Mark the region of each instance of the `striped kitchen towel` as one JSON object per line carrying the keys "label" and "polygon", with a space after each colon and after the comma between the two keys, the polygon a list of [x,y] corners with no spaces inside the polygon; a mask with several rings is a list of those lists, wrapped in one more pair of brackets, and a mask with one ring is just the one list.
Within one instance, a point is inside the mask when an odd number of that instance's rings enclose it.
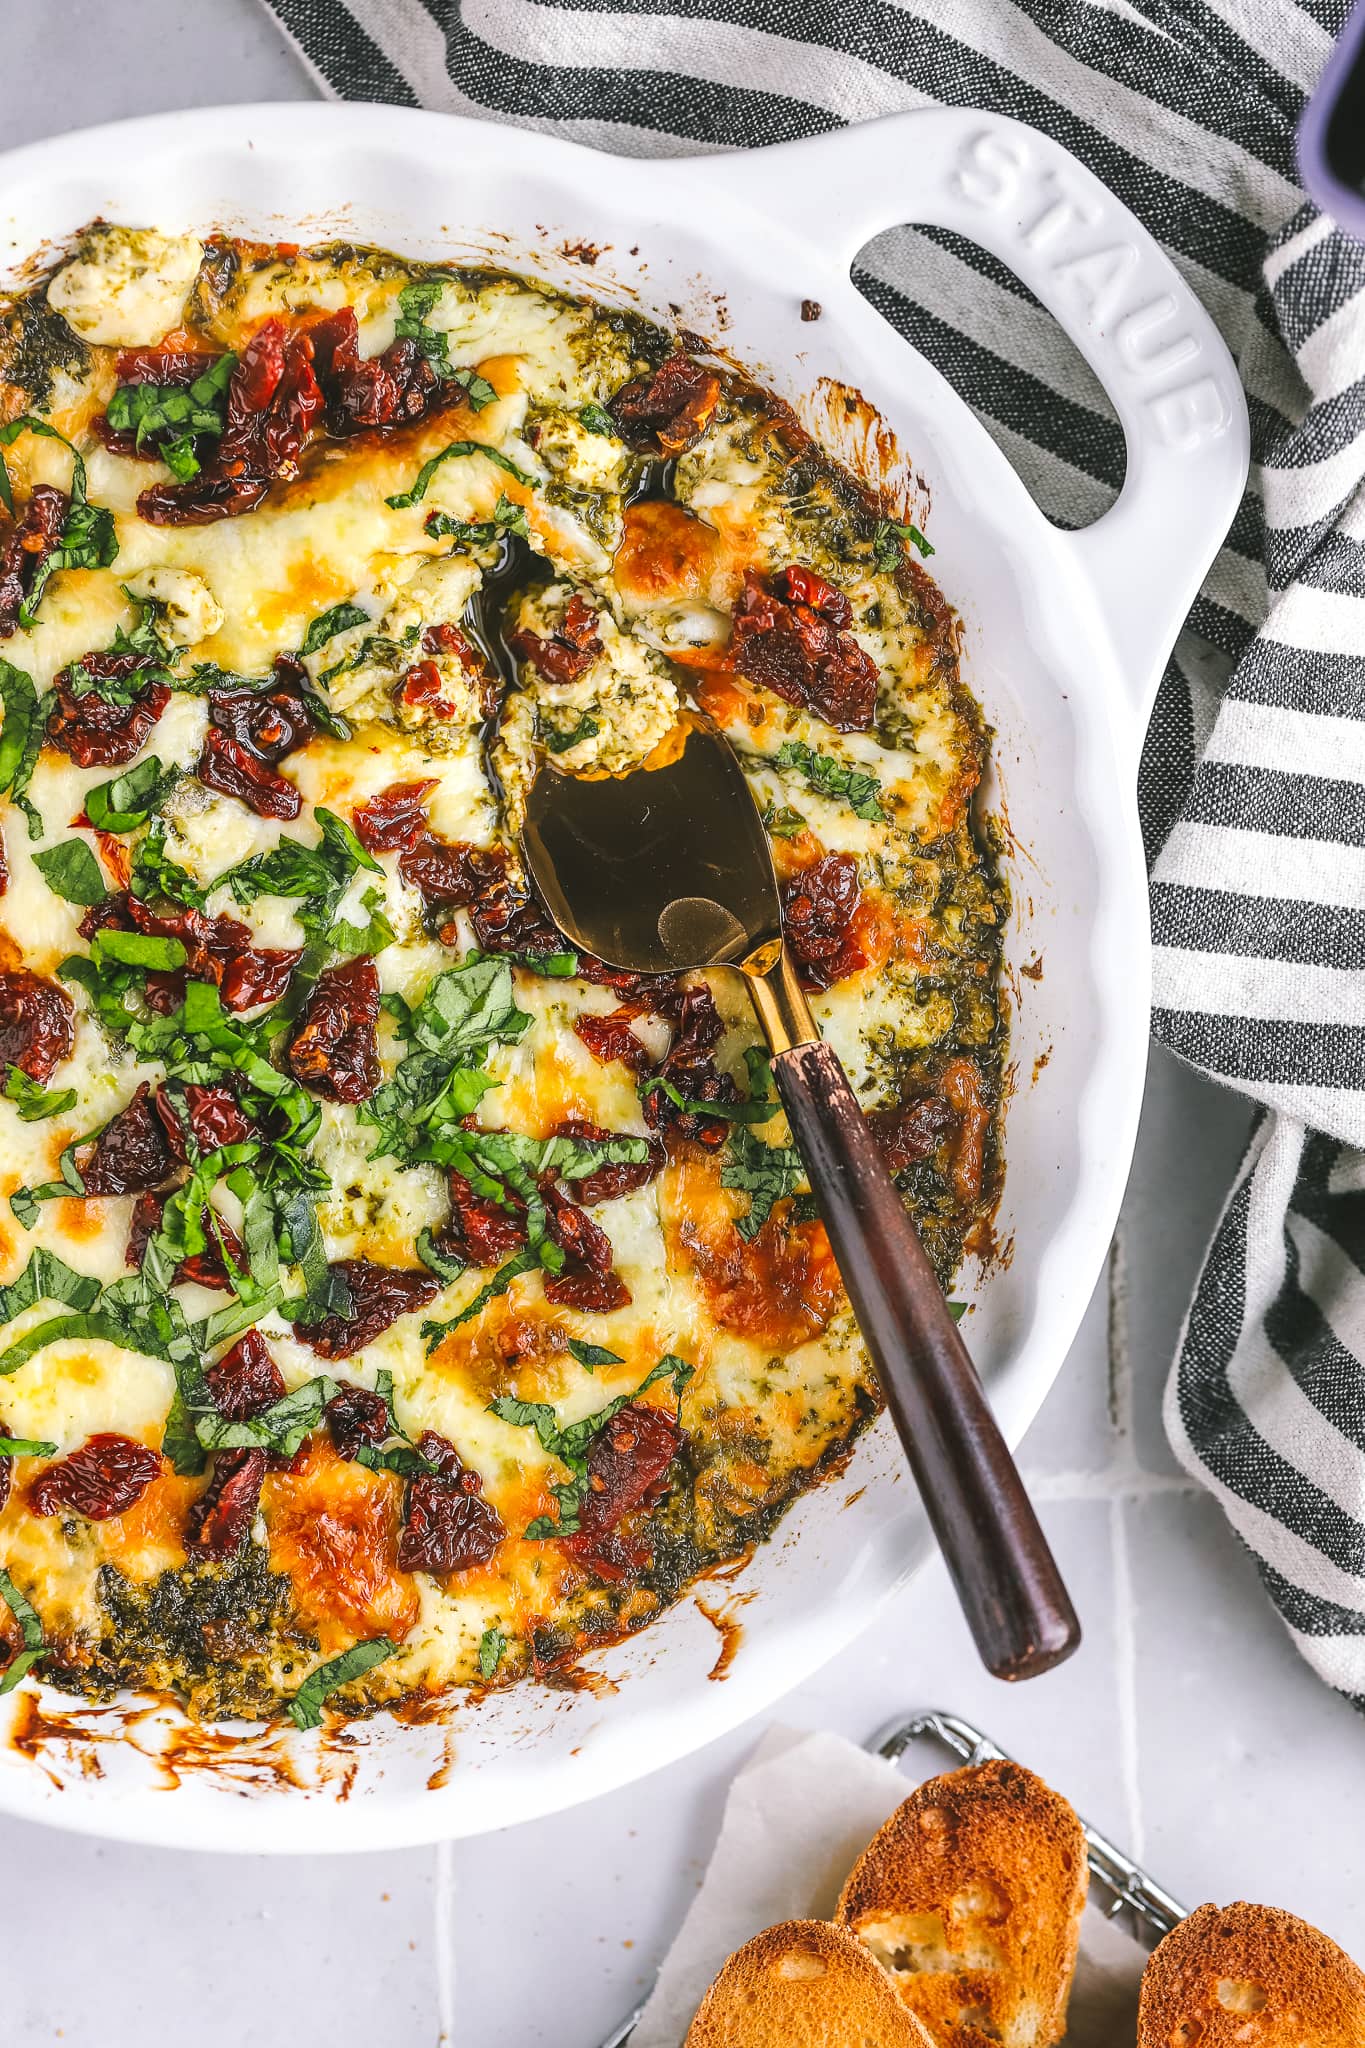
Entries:
{"label": "striped kitchen towel", "polygon": [[[1127,202],[1164,246],[1221,327],[1242,372],[1252,417],[1254,468],[1245,500],[1170,660],[1143,755],[1140,792],[1151,869],[1158,1037],[1264,1107],[1203,1271],[1168,1391],[1167,1422],[1178,1456],[1223,1502],[1298,1644],[1324,1677],[1365,1706],[1365,253],[1304,202],[1294,174],[1294,122],[1349,8],[1342,0],[711,0],[269,0],[326,91],[542,127],[628,155],[757,146],[937,100],[1012,114],[1055,135]],[[904,227],[866,249],[857,281],[875,304],[967,397],[1053,519],[1076,526],[1105,509],[1122,478],[1122,435],[1090,376],[1047,318],[1000,264],[948,233]]]}

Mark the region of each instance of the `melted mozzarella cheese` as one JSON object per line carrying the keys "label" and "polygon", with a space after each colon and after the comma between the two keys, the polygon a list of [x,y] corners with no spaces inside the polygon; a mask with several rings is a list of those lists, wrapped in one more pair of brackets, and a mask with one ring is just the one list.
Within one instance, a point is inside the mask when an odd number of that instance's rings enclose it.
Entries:
{"label": "melted mozzarella cheese", "polygon": [[56,274],[47,288],[48,301],[86,341],[122,347],[153,344],[179,325],[185,301],[203,258],[203,243],[193,236],[166,236],[151,231],[101,225],[88,231],[77,257]]}

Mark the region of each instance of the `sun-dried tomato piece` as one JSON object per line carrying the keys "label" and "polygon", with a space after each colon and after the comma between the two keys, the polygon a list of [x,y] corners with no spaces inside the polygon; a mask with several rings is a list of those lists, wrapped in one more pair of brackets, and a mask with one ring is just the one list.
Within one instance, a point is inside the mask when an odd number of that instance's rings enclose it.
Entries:
{"label": "sun-dried tomato piece", "polygon": [[692,361],[681,349],[677,349],[655,370],[632,379],[607,402],[607,409],[627,446],[640,453],[675,456],[695,445],[713,415],[720,397],[719,377]]}
{"label": "sun-dried tomato piece", "polygon": [[439,1281],[423,1269],[392,1267],[361,1257],[334,1262],[331,1270],[341,1276],[351,1296],[351,1313],[346,1318],[333,1313],[315,1323],[296,1325],[296,1337],[325,1359],[340,1359],[354,1355],[401,1316],[426,1306],[439,1290]]}
{"label": "sun-dried tomato piece", "polygon": [[217,1452],[208,1489],[191,1508],[187,1519],[185,1539],[188,1556],[220,1561],[236,1556],[248,1537],[258,1511],[262,1487],[269,1463],[267,1453],[259,1448],[242,1448]]}
{"label": "sun-dried tomato piece", "polygon": [[353,826],[362,845],[371,853],[411,849],[425,830],[426,822],[423,806],[426,796],[436,785],[435,780],[428,778],[391,785],[355,807],[352,812]]}
{"label": "sun-dried tomato piece", "polygon": [[306,330],[289,332],[279,319],[268,321],[251,337],[240,354],[227,393],[226,422],[217,453],[217,467],[225,476],[239,473],[273,479],[295,470],[304,445],[322,410],[323,398],[313,368],[313,344]]}
{"label": "sun-dried tomato piece", "polygon": [[160,1187],[169,1179],[175,1164],[164,1127],[153,1106],[149,1084],[142,1082],[128,1105],[109,1122],[89,1146],[75,1156],[87,1196],[98,1197],[136,1193]]}
{"label": "sun-dried tomato piece", "polygon": [[191,1507],[186,1523],[185,1542],[188,1555],[218,1562],[236,1556],[246,1540],[256,1516],[268,1463],[267,1452],[256,1447],[218,1451],[214,1459],[212,1475],[206,1491]]}
{"label": "sun-dried tomato piece", "polygon": [[377,1038],[379,983],[373,958],[361,955],[322,971],[306,1002],[288,1052],[289,1065],[296,1078],[317,1093],[339,1102],[359,1102],[374,1094],[381,1080]]}
{"label": "sun-dried tomato piece", "polygon": [[[259,1136],[259,1128],[241,1107],[233,1086],[228,1083],[185,1084],[183,1090],[185,1109],[194,1141],[201,1155],[211,1153],[224,1146],[242,1143]],[[171,1151],[176,1160],[183,1163],[188,1157],[183,1123],[178,1104],[167,1089],[158,1087],[154,1099],[154,1106],[163,1123]]]}
{"label": "sun-dried tomato piece", "polygon": [[533,957],[546,956],[569,950],[568,943],[539,902],[505,879],[470,905],[471,920],[477,941],[484,950]]}
{"label": "sun-dried tomato piece", "polygon": [[8,890],[10,879],[10,871],[3,829],[0,829],[0,896],[4,895]]}
{"label": "sun-dried tomato piece", "polygon": [[73,1006],[62,988],[55,983],[26,969],[0,972],[0,1063],[17,1065],[35,1082],[46,1083],[59,1063],[69,1056],[74,1044]]}
{"label": "sun-dried tomato piece", "polygon": [[310,327],[316,370],[327,396],[327,427],[339,439],[367,429],[386,428],[420,420],[453,395],[453,388],[439,377],[417,342],[408,336],[397,339],[377,357],[362,358],[359,354],[356,315],[348,307]]}
{"label": "sun-dried tomato piece", "polygon": [[453,1169],[448,1175],[452,1211],[437,1240],[442,1251],[475,1266],[493,1266],[526,1243],[528,1236],[525,1211],[518,1198],[508,1195],[515,1206],[506,1208],[493,1199],[476,1194],[466,1177]]}
{"label": "sun-dried tomato piece", "polygon": [[[176,1282],[190,1282],[217,1290],[227,1289],[234,1284],[223,1257],[224,1249],[239,1271],[245,1268],[246,1259],[243,1245],[232,1227],[206,1204],[201,1212],[201,1224],[207,1240],[207,1250],[183,1260],[175,1275]],[[161,1227],[166,1195],[145,1192],[139,1195],[134,1205],[125,1257],[128,1267],[140,1270],[149,1240]]]}
{"label": "sun-dried tomato piece", "polygon": [[867,1121],[882,1151],[889,1172],[894,1176],[911,1165],[932,1156],[943,1139],[956,1133],[960,1120],[956,1111],[938,1095],[926,1094],[894,1109],[868,1112]]}
{"label": "sun-dried tomato piece", "polygon": [[303,949],[248,948],[224,963],[220,991],[224,1006],[234,1013],[277,1000],[286,992],[293,973],[301,958]]}
{"label": "sun-dried tomato piece", "polygon": [[297,818],[302,804],[297,786],[274,772],[219,727],[211,724],[206,731],[195,773],[206,786],[239,799],[259,816],[285,820]]}
{"label": "sun-dried tomato piece", "polygon": [[439,1468],[435,1474],[414,1476],[407,1485],[398,1555],[401,1570],[422,1570],[439,1576],[488,1564],[507,1532],[498,1512],[483,1498],[481,1475],[465,1467],[453,1445],[434,1432],[424,1432],[417,1445],[419,1452]]}
{"label": "sun-dried tomato piece", "polygon": [[557,684],[568,684],[578,679],[602,651],[603,644],[597,630],[598,615],[581,595],[575,591],[568,603],[563,621],[547,639],[523,628],[515,630],[507,638],[508,647],[519,658],[530,662],[547,680]]}
{"label": "sun-dried tomato piece", "polygon": [[476,847],[467,842],[447,842],[428,831],[423,824],[399,857],[399,874],[419,890],[428,906],[461,907],[472,903],[479,897],[501,885],[506,872],[507,856],[501,849]]}
{"label": "sun-dried tomato piece", "polygon": [[363,1446],[376,1447],[384,1443],[392,1428],[387,1402],[378,1392],[352,1385],[345,1385],[326,1406],[324,1413],[334,1446],[343,1458],[353,1460]]}
{"label": "sun-dried tomato piece", "polygon": [[754,573],[746,571],[742,595],[734,613],[728,659],[734,670],[793,704],[808,708],[839,730],[867,729],[875,711],[878,676],[877,665],[846,629],[851,613],[845,594],[802,567],[782,571],[770,585]]}
{"label": "sun-dried tomato piece", "polygon": [[605,1064],[618,1060],[637,1075],[652,1071],[654,1063],[652,1055],[632,1028],[632,1019],[637,1012],[626,1006],[605,1015],[584,1015],[575,1020],[574,1031],[596,1058]]}
{"label": "sun-dried tomato piece", "polygon": [[207,694],[211,724],[224,732],[243,750],[271,768],[314,737],[317,728],[303,693],[285,680],[268,689],[237,688],[212,690]]}
{"label": "sun-dried tomato piece", "polygon": [[39,485],[34,488],[25,509],[0,546],[0,638],[8,638],[17,628],[20,608],[31,591],[40,569],[59,545],[70,503],[67,493],[53,486]]}
{"label": "sun-dried tomato piece", "polygon": [[852,937],[852,925],[860,900],[857,860],[847,854],[829,853],[790,879],[781,890],[785,936],[807,987],[825,988],[868,965],[866,957]]}
{"label": "sun-dried tomato piece", "polygon": [[[54,689],[56,701],[47,721],[47,739],[81,767],[126,765],[140,751],[170,699],[171,692],[162,683],[150,682],[128,703],[109,703],[94,690],[77,693],[72,687],[69,667],[56,675]],[[105,652],[85,655],[80,665],[99,680],[124,680],[150,664],[150,656],[116,655]]]}
{"label": "sun-dried tomato piece", "polygon": [[545,1283],[545,1299],[555,1305],[606,1314],[629,1304],[632,1297],[619,1276],[611,1270],[614,1252],[608,1235],[584,1210],[553,1186],[546,1191],[547,1225],[550,1237],[566,1255],[562,1273]]}
{"label": "sun-dried tomato piece", "polygon": [[642,1402],[631,1402],[610,1419],[595,1436],[588,1454],[588,1479],[579,1508],[579,1532],[566,1540],[566,1548],[603,1578],[613,1582],[640,1568],[648,1554],[617,1537],[619,1525],[628,1514],[657,1504],[668,1493],[668,1471],[683,1444],[685,1434],[668,1411]]}
{"label": "sun-dried tomato piece", "polygon": [[91,1436],[82,1447],[40,1474],[28,1490],[28,1501],[35,1515],[49,1516],[66,1511],[92,1521],[103,1521],[125,1514],[162,1472],[163,1460],[145,1445],[120,1434],[106,1433]]}
{"label": "sun-dried tomato piece", "polygon": [[[701,983],[683,988],[676,1007],[677,1028],[672,1044],[658,1072],[658,1080],[667,1081],[688,1101],[726,1103],[738,1100],[739,1092],[731,1076],[719,1069],[710,1054],[722,1035],[723,1025],[708,985]],[[655,1130],[670,1130],[715,1152],[727,1141],[729,1126],[726,1120],[679,1107],[658,1085],[644,1093],[642,1105],[646,1122]]]}
{"label": "sun-dried tomato piece", "polygon": [[[570,1183],[577,1201],[587,1208],[627,1195],[650,1183],[662,1170],[666,1162],[666,1148],[658,1138],[648,1139],[649,1157],[638,1164],[608,1162]],[[607,1141],[613,1133],[584,1119],[572,1118],[560,1121],[555,1127],[555,1135],[591,1142]]]}
{"label": "sun-dried tomato piece", "polygon": [[12,1485],[12,1473],[13,1459],[4,1455],[0,1460],[0,1514],[4,1511],[9,1499]]}
{"label": "sun-dried tomato piece", "polygon": [[116,378],[119,384],[147,383],[160,387],[188,387],[222,358],[218,354],[210,351],[182,349],[158,344],[121,349],[115,359]]}
{"label": "sun-dried tomato piece", "polygon": [[138,497],[138,513],[151,524],[202,524],[255,509],[276,479],[296,473],[302,451],[321,414],[324,399],[313,369],[313,344],[306,330],[289,331],[280,319],[265,322],[242,348],[227,390],[224,431],[211,458],[198,475],[186,482],[156,485]]}
{"label": "sun-dried tomato piece", "polygon": [[141,519],[154,526],[205,525],[226,518],[243,516],[257,508],[269,494],[270,480],[243,475],[221,476],[204,469],[200,476],[184,483],[158,483],[139,494],[136,508]]}
{"label": "sun-dried tomato piece", "polygon": [[397,686],[396,697],[400,703],[415,709],[425,708],[437,719],[448,721],[456,716],[459,706],[444,696],[444,680],[436,663],[431,660],[423,660],[407,669]]}
{"label": "sun-dried tomato piece", "polygon": [[443,656],[457,660],[462,667],[472,671],[482,666],[481,658],[476,648],[459,626],[449,622],[439,622],[425,627],[421,636],[421,645],[424,653],[430,656]]}
{"label": "sun-dried tomato piece", "polygon": [[215,1406],[231,1421],[249,1420],[283,1398],[286,1392],[285,1382],[264,1338],[257,1329],[251,1328],[218,1361],[206,1368],[205,1375]]}

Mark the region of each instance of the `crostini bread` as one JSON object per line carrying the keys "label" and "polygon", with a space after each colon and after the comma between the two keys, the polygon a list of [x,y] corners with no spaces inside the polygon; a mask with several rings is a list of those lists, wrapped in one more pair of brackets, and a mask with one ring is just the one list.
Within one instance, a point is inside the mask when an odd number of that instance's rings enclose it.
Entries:
{"label": "crostini bread", "polygon": [[822,1921],[785,1921],[761,1933],[731,1956],[706,1994],[687,2035],[684,2048],[937,2048],[932,2038],[902,2003],[887,1975],[853,1936]]}
{"label": "crostini bread", "polygon": [[856,1864],[843,1890],[837,1917],[891,1974],[906,2005],[923,2021],[940,2048],[1050,2048],[1063,2034],[1088,1878],[1084,1836],[1072,1808],[1035,1775],[1012,1762],[994,1761],[935,1778],[920,1787],[887,1821]]}
{"label": "crostini bread", "polygon": [[1138,2048],[1360,2048],[1365,2041],[1365,1976],[1344,1952],[1317,1929],[1281,1910],[1240,1902],[1224,1908],[1202,1905],[1165,1937],[1145,1969],[1140,1997]]}

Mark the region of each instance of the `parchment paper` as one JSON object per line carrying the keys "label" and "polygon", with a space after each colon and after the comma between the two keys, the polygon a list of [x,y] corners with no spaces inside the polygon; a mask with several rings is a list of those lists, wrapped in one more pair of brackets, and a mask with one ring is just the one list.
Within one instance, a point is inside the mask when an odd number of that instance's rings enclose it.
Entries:
{"label": "parchment paper", "polygon": [[[631,2048],[680,2048],[704,1992],[729,1955],[757,1932],[787,1918],[830,1918],[844,1880],[871,1837],[913,1786],[893,1765],[830,1733],[799,1734],[780,1728],[771,1731],[732,1785],[719,1836],[703,1884],[673,1944],[631,2042]],[[1080,1956],[1066,2039],[1069,2048],[1126,2048],[1134,2041],[1138,1986],[1146,1952],[1092,1909],[1083,1922]]]}

